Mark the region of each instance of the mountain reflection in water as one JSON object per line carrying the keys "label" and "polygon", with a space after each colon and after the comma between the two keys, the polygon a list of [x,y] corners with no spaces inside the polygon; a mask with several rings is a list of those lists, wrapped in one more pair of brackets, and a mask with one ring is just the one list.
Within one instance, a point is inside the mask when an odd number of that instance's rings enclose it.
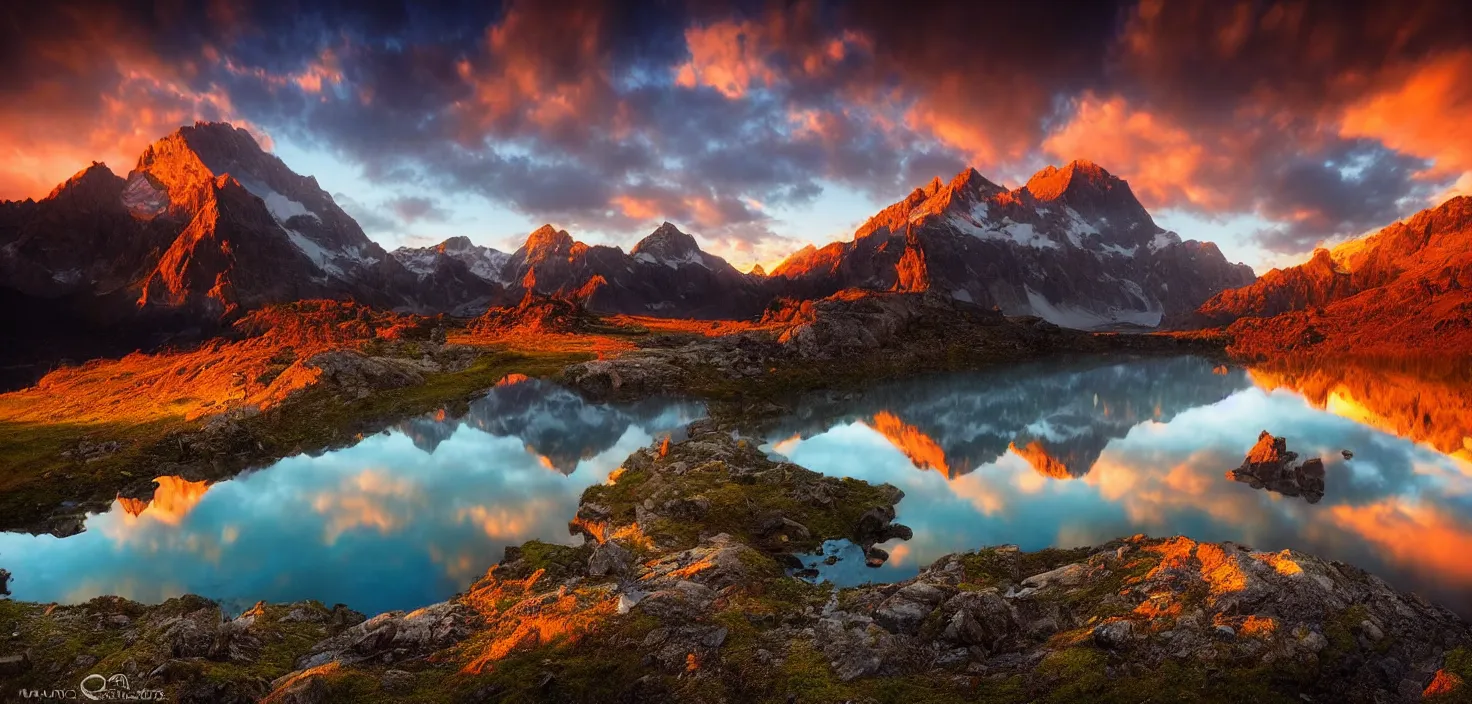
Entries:
{"label": "mountain reflection in water", "polygon": [[567,524],[585,487],[602,481],[634,450],[682,428],[705,413],[699,404],[658,400],[623,406],[595,405],[562,388],[534,379],[495,387],[457,419],[442,413],[411,419],[345,449],[284,459],[265,469],[212,485],[162,476],[152,500],[120,498],[111,511],[87,517],[85,533],[59,539],[48,535],[0,534],[0,565],[15,574],[10,586],[16,599],[75,603],[108,593],[152,603],[186,593],[202,594],[239,608],[260,599],[276,602],[311,598],[368,612],[412,608],[441,600],[464,588],[501,557],[504,547],[532,539],[571,544]]}
{"label": "mountain reflection in water", "polygon": [[[883,545],[892,555],[882,568],[865,568],[858,549],[835,543],[829,550],[846,558],[826,566],[821,555],[807,559],[827,578],[842,584],[903,579],[943,554],[1010,542],[1026,550],[1087,545],[1137,533],[1161,536],[1182,533],[1199,540],[1233,540],[1265,551],[1292,548],[1351,563],[1472,617],[1472,494],[1469,386],[1459,377],[1371,367],[1223,369],[1196,357],[1038,364],[979,373],[951,374],[873,387],[862,394],[816,396],[802,403],[770,432],[772,451],[819,472],[894,484],[906,492],[897,519],[915,529],[913,540]],[[1327,493],[1317,505],[1226,479],[1265,429],[1284,438],[1301,461],[1318,456],[1325,462]]]}

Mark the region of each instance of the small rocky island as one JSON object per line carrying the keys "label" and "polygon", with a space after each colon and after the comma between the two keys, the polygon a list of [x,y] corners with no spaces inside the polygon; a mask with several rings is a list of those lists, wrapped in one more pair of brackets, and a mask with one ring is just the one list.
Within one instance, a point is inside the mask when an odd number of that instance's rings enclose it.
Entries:
{"label": "small rocky island", "polygon": [[891,486],[827,477],[769,457],[731,427],[707,419],[690,426],[687,440],[637,450],[606,483],[586,490],[570,529],[586,538],[578,547],[530,542],[514,548],[465,592],[441,604],[371,616],[313,602],[259,605],[230,618],[213,602],[189,595],[152,607],[110,596],[70,607],[0,601],[0,679],[6,692],[46,691],[98,672],[126,674],[135,689],[162,690],[166,701],[296,703],[386,701],[467,702],[804,702],[1261,701],[1312,702],[1465,701],[1472,672],[1472,625],[1355,567],[1291,551],[1264,554],[1239,545],[1136,536],[1089,548],[1024,552],[1008,545],[945,556],[903,582],[841,589],[792,577],[796,554],[814,550],[826,539],[845,538],[865,547],[910,533],[892,520],[903,493]]}
{"label": "small rocky island", "polygon": [[[1301,497],[1310,504],[1318,503],[1324,496],[1326,489],[1326,476],[1324,462],[1319,458],[1310,458],[1300,464],[1294,465],[1299,454],[1286,450],[1287,441],[1264,430],[1240,467],[1226,473],[1228,479],[1248,484],[1255,489],[1264,489],[1292,497]],[[1353,455],[1348,451],[1344,451],[1346,459]]]}

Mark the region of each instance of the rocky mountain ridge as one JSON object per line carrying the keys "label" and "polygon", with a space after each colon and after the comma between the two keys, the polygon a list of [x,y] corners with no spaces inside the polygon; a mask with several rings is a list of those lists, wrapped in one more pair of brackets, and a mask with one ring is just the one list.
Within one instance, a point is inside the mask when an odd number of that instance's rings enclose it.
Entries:
{"label": "rocky mountain ridge", "polygon": [[1317,249],[1305,264],[1271,271],[1250,286],[1222,292],[1204,303],[1195,314],[1198,325],[1226,326],[1240,355],[1257,358],[1283,352],[1400,353],[1411,351],[1454,353],[1472,349],[1472,226],[1472,197],[1458,196],[1367,236],[1330,249]]}
{"label": "rocky mountain ridge", "polygon": [[1229,264],[1213,244],[1184,240],[1156,225],[1123,181],[1091,162],[1075,161],[1060,169],[1049,166],[1019,188],[1008,191],[968,168],[947,184],[937,179],[876,215],[858,229],[853,240],[800,251],[771,272],[772,277],[786,280],[795,295],[813,297],[852,287],[883,290],[934,290],[1014,315],[1035,315],[1066,327],[1093,328],[1120,325],[1151,327],[1192,310],[1212,294],[1253,281],[1249,267]]}
{"label": "rocky mountain ridge", "polygon": [[1123,323],[1150,326],[1222,289],[1251,279],[1243,267],[1229,266],[1213,245],[1187,242],[1157,227],[1123,181],[1087,161],[1042,170],[1020,189],[1005,190],[969,168],[947,184],[937,179],[869,220],[851,242],[797,252],[773,272],[742,273],[667,222],[629,250],[583,243],[549,225],[536,230],[516,252],[499,252],[458,236],[433,247],[401,248],[391,255],[373,242],[313,179],[296,174],[246,132],[223,123],[196,123],[151,144],[125,178],[95,163],[39,202],[6,203],[0,210],[0,285],[44,300],[70,296],[116,299],[153,313],[181,312],[209,321],[263,305],[311,297],[337,297],[404,311],[475,314],[487,307],[515,303],[525,291],[577,299],[598,312],[698,318],[753,318],[778,297],[819,298],[847,288],[938,291],[1011,314],[1036,314],[1072,328]]}

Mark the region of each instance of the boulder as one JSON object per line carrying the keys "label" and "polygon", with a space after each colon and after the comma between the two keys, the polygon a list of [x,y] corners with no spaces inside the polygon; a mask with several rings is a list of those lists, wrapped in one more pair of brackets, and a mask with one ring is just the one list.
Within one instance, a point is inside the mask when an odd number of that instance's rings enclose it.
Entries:
{"label": "boulder", "polygon": [[588,575],[595,577],[600,577],[608,575],[622,576],[628,573],[634,560],[633,554],[616,541],[609,541],[595,546],[588,561]]}

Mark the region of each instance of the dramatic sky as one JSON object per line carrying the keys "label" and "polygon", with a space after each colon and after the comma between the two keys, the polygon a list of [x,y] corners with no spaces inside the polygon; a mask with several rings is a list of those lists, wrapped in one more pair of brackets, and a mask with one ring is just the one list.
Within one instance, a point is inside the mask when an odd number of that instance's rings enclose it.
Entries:
{"label": "dramatic sky", "polygon": [[1472,11],[1464,2],[1070,2],[666,2],[612,3],[539,1],[404,3],[215,0],[85,4],[60,1],[11,3],[0,17],[0,198],[39,197],[94,159],[125,175],[146,144],[195,119],[227,120],[246,127],[297,172],[314,176],[385,247],[428,244],[456,234],[506,249],[547,221],[586,241],[629,245],[667,219],[740,267],[773,263],[803,244],[845,238],[869,215],[937,174],[947,178],[968,165],[1010,187],[1045,165],[1085,157],[1126,179],[1160,222],[1187,237],[1216,240],[1228,255],[1260,269],[1297,261],[1317,244],[1356,236],[1472,187]]}

